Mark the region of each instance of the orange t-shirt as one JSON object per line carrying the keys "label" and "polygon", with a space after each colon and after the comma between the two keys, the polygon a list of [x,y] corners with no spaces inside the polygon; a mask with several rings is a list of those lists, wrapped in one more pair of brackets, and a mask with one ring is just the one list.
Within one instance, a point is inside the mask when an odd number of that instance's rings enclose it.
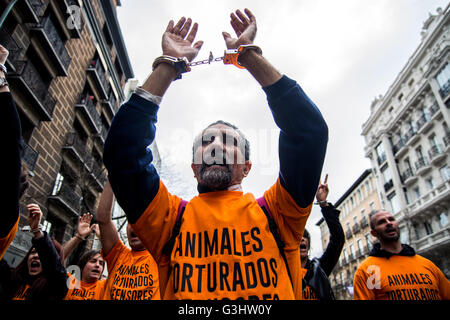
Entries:
{"label": "orange t-shirt", "polygon": [[0,238],[0,260],[2,259],[4,254],[7,250],[9,246],[15,237],[16,234],[18,229],[19,222],[20,216],[20,212],[17,220],[15,224],[12,228],[7,236],[3,238]]}
{"label": "orange t-shirt", "polygon": [[223,191],[204,193],[195,197],[187,204],[182,220],[182,225],[171,254],[170,260],[162,254],[162,249],[169,239],[176,219],[178,209],[181,199],[170,194],[162,182],[157,194],[143,214],[132,227],[158,263],[160,274],[161,291],[165,299],[283,299],[301,299],[301,285],[299,244],[301,240],[306,222],[311,210],[311,204],[306,208],[300,208],[278,181],[263,195],[278,227],[281,238],[285,245],[285,253],[292,277],[292,285],[283,259],[272,234],[269,229],[268,220],[252,194],[238,191]]}
{"label": "orange t-shirt", "polygon": [[354,300],[450,300],[450,283],[439,268],[434,265],[430,260],[416,254],[413,256],[403,256],[395,255],[389,258],[371,256],[362,262],[355,274],[354,281]]}
{"label": "orange t-shirt", "polygon": [[87,283],[80,280],[80,289],[75,288],[69,289],[64,300],[100,300],[103,294],[103,290],[105,286],[106,280],[99,280],[92,283]]}
{"label": "orange t-shirt", "polygon": [[[305,300],[319,300],[316,295],[316,293],[314,289],[311,286],[307,285],[306,286],[302,291],[302,299]],[[303,279],[308,270],[305,268],[301,268],[301,276]]]}
{"label": "orange t-shirt", "polygon": [[108,278],[106,282],[103,296],[103,300],[159,300],[160,298],[158,270],[158,266],[153,258],[147,250],[141,251],[134,251],[128,248],[119,239],[116,244],[104,259],[107,263],[108,271]]}

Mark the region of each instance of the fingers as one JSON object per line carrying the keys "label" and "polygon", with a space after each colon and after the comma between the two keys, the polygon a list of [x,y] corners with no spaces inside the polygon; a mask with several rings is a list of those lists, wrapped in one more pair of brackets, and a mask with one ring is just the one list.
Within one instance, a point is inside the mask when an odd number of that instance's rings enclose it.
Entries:
{"label": "fingers", "polygon": [[324,184],[327,184],[328,176],[328,175],[327,173],[324,180]]}
{"label": "fingers", "polygon": [[166,28],[165,32],[167,32],[171,33],[173,31],[174,25],[174,21],[172,20],[170,20],[167,27]]}
{"label": "fingers", "polygon": [[244,12],[245,12],[247,16],[244,15],[240,10],[236,10],[236,11],[237,12],[229,14],[231,19],[230,23],[236,33],[238,37],[245,31],[250,24],[256,23],[256,19],[252,13],[249,9],[245,9]]}
{"label": "fingers", "polygon": [[193,42],[196,36],[198,29],[198,23],[194,23],[194,24],[186,39],[188,41],[191,43]]}
{"label": "fingers", "polygon": [[91,219],[92,221],[93,215],[89,213],[86,213],[84,214],[83,215],[79,217],[79,222],[90,223]]}

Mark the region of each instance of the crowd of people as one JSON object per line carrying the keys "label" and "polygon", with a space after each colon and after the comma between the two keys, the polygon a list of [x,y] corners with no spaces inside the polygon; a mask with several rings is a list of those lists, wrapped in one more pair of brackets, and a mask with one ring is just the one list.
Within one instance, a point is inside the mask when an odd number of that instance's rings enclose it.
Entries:
{"label": "crowd of people", "polygon": [[[328,278],[338,260],[345,241],[338,210],[327,200],[329,190],[326,176],[322,184],[320,179],[328,141],[328,127],[321,113],[297,82],[282,74],[263,57],[261,49],[254,44],[257,28],[255,17],[249,9],[231,13],[231,25],[237,37],[223,31],[226,48],[226,62],[247,70],[266,94],[269,108],[279,129],[279,176],[260,198],[243,191],[241,184],[252,168],[249,141],[236,126],[221,120],[206,127],[194,142],[192,169],[197,182],[198,196],[186,201],[169,192],[152,164],[153,156],[149,146],[155,138],[157,114],[162,98],[172,83],[190,70],[189,64],[199,52],[204,42],[195,40],[199,24],[182,17],[177,23],[170,21],[162,37],[162,56],[156,58],[150,76],[121,107],[113,119],[104,147],[103,160],[108,176],[95,216],[89,213],[80,216],[76,235],[64,244],[59,243],[40,227],[42,212],[37,204],[27,204],[27,212],[19,212],[19,202],[29,184],[22,162],[22,145],[21,126],[16,107],[5,78],[8,51],[0,45],[0,100],[3,114],[0,127],[6,138],[7,184],[3,218],[0,227],[0,260],[17,233],[20,215],[25,215],[33,237],[31,248],[17,267],[12,268],[3,259],[0,264],[0,298],[6,300],[172,300],[176,299],[331,300],[335,297]],[[416,254],[413,248],[400,242],[398,223],[390,212],[380,209],[370,215],[371,234],[379,240],[368,257],[359,267],[354,278],[354,299],[423,300],[450,300],[450,284],[442,272],[430,261]],[[311,237],[305,226],[314,203],[320,206],[323,217],[330,231],[330,241],[322,256],[309,259]],[[80,243],[94,231],[101,242],[101,251],[89,250],[78,261],[79,272],[69,273],[66,260]],[[127,234],[129,247],[122,242],[111,217],[115,198],[127,215]]]}

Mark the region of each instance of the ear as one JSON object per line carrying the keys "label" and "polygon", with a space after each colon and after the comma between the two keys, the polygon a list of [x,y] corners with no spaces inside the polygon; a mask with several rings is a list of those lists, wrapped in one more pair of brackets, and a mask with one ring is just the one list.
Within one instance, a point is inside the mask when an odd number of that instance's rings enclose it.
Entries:
{"label": "ear", "polygon": [[244,166],[243,173],[244,177],[248,177],[247,176],[249,173],[252,167],[252,165],[251,161],[247,160],[245,163],[245,168]]}
{"label": "ear", "polygon": [[371,230],[370,233],[372,236],[378,238],[378,234],[375,230]]}
{"label": "ear", "polygon": [[193,163],[191,163],[191,168],[194,174],[194,178],[197,178],[196,169],[195,164]]}

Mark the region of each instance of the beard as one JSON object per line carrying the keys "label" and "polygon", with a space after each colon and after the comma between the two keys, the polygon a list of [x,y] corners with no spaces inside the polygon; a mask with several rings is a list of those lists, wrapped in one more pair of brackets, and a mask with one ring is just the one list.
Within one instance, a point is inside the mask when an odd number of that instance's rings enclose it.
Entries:
{"label": "beard", "polygon": [[199,184],[208,189],[215,191],[219,191],[226,190],[230,185],[232,178],[232,171],[229,165],[225,165],[221,167],[216,167],[212,168],[203,163],[200,173],[199,180]]}
{"label": "beard", "polygon": [[[399,228],[393,228],[395,229],[390,229],[384,232],[380,233],[380,240],[382,240],[385,242],[395,242],[399,240],[400,236]],[[388,232],[395,230],[396,232],[396,234],[394,235],[389,235]]]}

